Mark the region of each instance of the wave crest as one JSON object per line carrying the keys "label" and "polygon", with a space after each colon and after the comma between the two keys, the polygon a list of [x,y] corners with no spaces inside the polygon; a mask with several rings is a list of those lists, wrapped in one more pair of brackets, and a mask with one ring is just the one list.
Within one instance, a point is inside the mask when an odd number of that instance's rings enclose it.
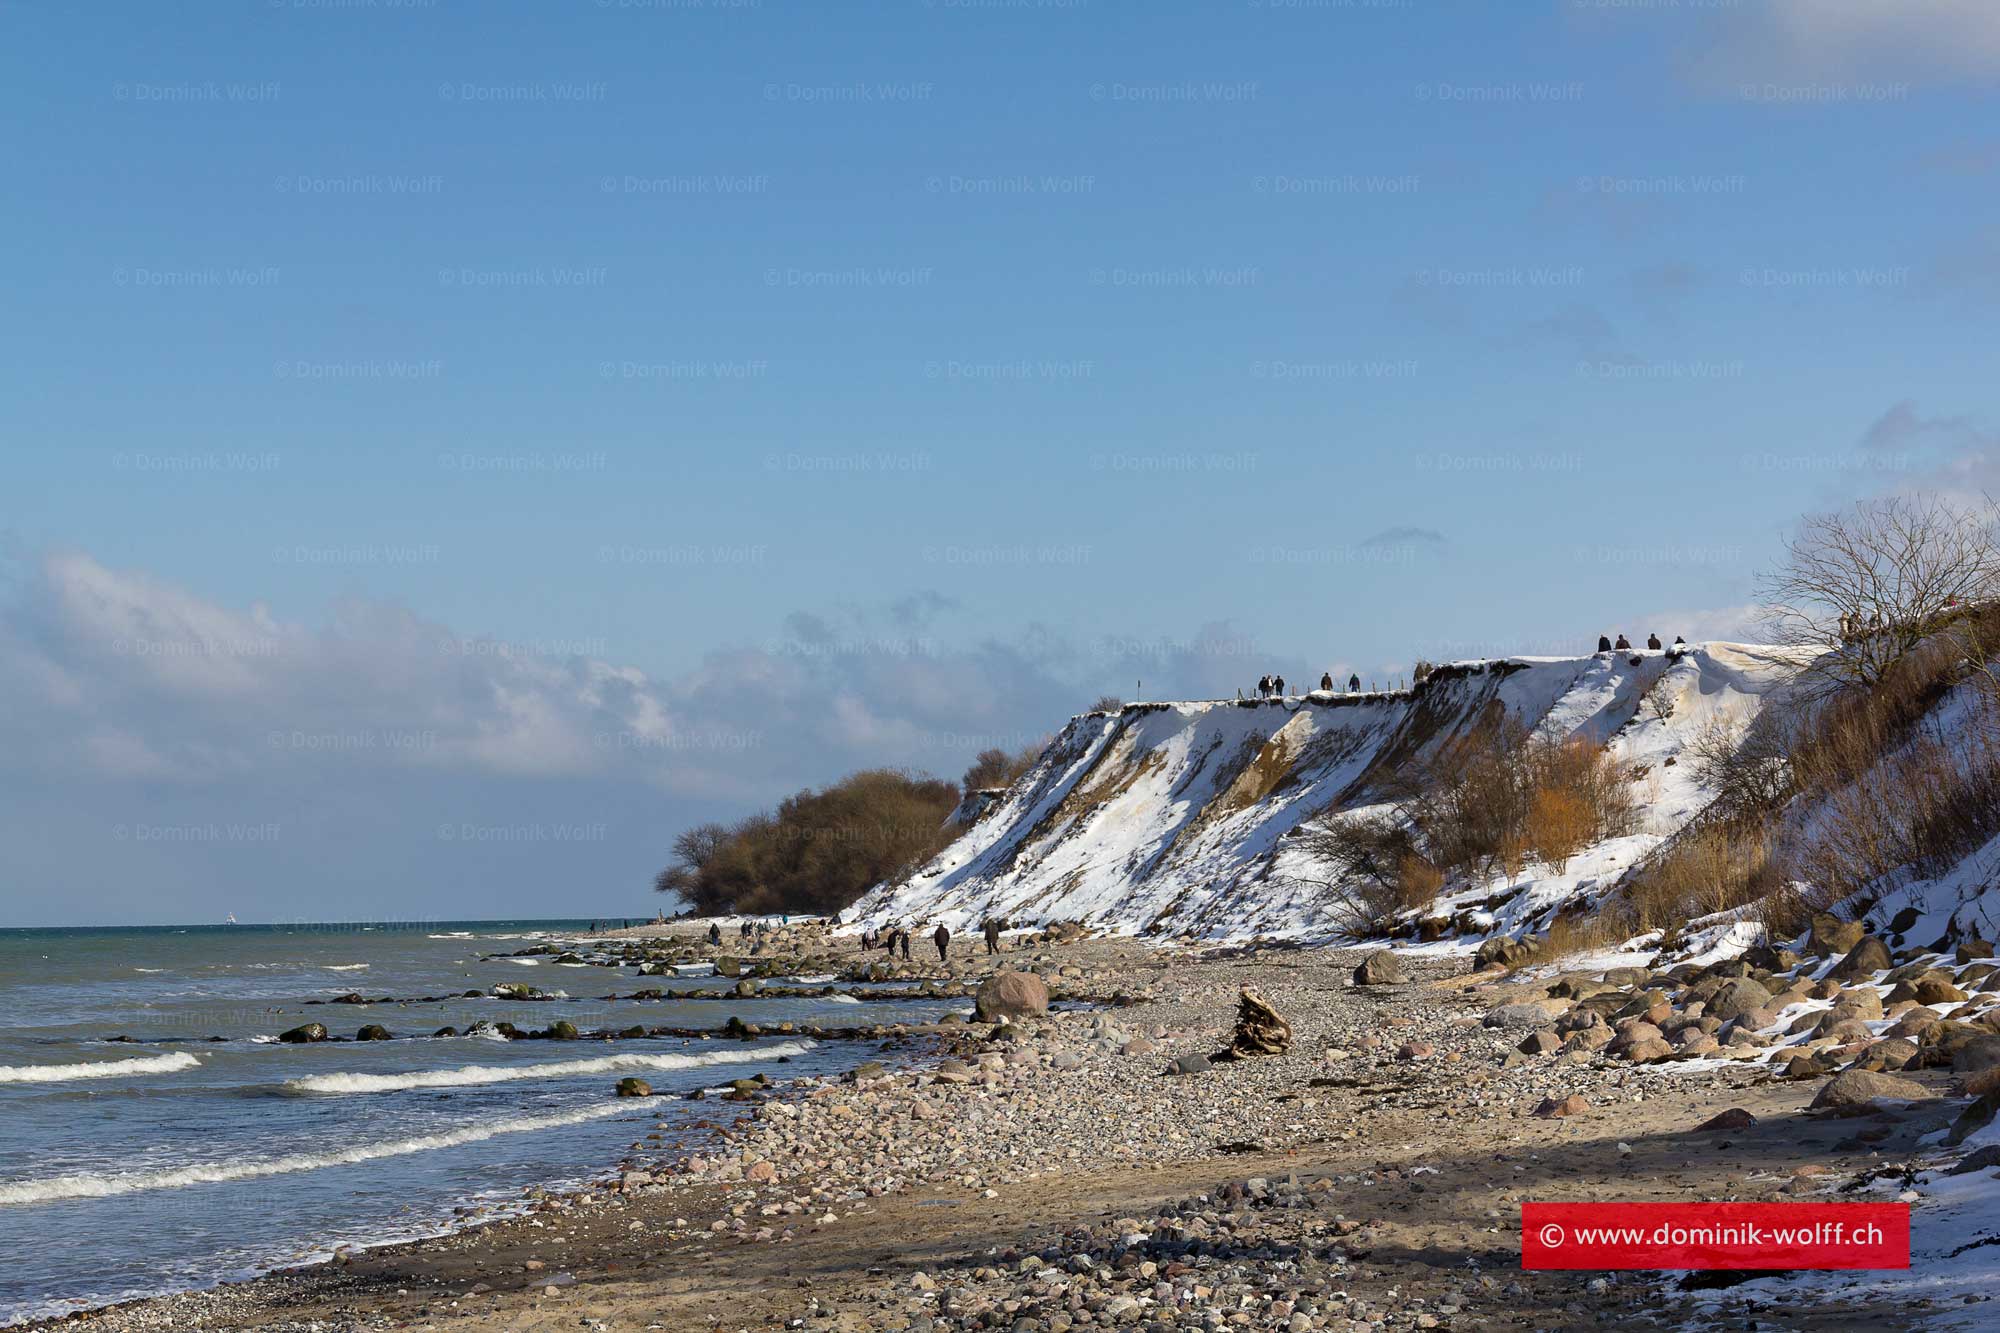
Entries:
{"label": "wave crest", "polygon": [[25,1066],[0,1066],[0,1083],[41,1083],[125,1077],[177,1072],[200,1067],[200,1060],[184,1051],[152,1057],[68,1064]]}
{"label": "wave crest", "polygon": [[758,1062],[803,1054],[813,1047],[813,1042],[791,1042],[762,1047],[734,1049],[697,1054],[623,1054],[605,1057],[516,1066],[480,1066],[391,1074],[339,1073],[307,1076],[287,1081],[283,1088],[296,1093],[346,1094],[387,1092],[411,1089],[480,1086],[515,1081],[606,1073],[663,1072]]}

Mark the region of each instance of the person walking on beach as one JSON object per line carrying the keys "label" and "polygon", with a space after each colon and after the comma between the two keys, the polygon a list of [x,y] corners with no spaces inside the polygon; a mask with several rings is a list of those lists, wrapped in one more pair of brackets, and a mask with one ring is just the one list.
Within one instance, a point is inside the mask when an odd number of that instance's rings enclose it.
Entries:
{"label": "person walking on beach", "polygon": [[904,961],[910,961],[911,937],[911,931],[904,929],[899,932],[899,939],[901,954]]}
{"label": "person walking on beach", "polygon": [[984,922],[983,931],[987,954],[991,956],[997,954],[1001,931],[997,919],[989,918]]}
{"label": "person walking on beach", "polygon": [[712,947],[719,947],[722,941],[721,931],[718,923],[711,923],[708,934],[709,941]]}
{"label": "person walking on beach", "polygon": [[896,940],[896,930],[891,927],[877,933],[877,941],[883,945],[886,954],[893,958]]}
{"label": "person walking on beach", "polygon": [[933,941],[938,951],[940,962],[945,962],[948,958],[948,948],[950,940],[950,932],[944,924],[940,923],[933,934]]}

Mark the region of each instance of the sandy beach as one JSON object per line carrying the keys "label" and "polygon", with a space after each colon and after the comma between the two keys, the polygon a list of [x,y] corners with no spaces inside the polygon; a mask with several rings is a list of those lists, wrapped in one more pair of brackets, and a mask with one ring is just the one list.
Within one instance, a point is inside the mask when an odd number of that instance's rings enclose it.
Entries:
{"label": "sandy beach", "polygon": [[[1574,1006],[1548,997],[1548,976],[1469,975],[1465,959],[1402,963],[1403,981],[1353,985],[1359,953],[1312,949],[1157,950],[1129,939],[1028,943],[995,959],[895,964],[895,972],[970,983],[997,966],[1041,970],[1057,999],[1052,1012],[1007,1026],[949,1023],[900,1034],[876,1063],[842,1077],[739,1088],[686,1144],[643,1131],[593,1189],[540,1200],[526,1216],[211,1291],[132,1304],[62,1321],[69,1328],[275,1330],[805,1329],[823,1333],[881,1330],[1264,1329],[1746,1327],[1728,1289],[1686,1293],[1656,1275],[1521,1272],[1518,1205],[1525,1200],[1773,1200],[1828,1196],[1908,1160],[1921,1136],[1950,1122],[1964,1103],[1944,1098],[1866,1107],[1864,1118],[1806,1113],[1824,1082],[1783,1078],[1771,1064],[1703,1059],[1641,1063],[1599,1045],[1529,1056],[1518,1049]],[[1928,1298],[1861,1299],[1809,1285],[1783,1303],[1758,1302],[1756,1328],[1932,1327]],[[1166,1072],[1229,1047],[1244,984],[1263,995],[1293,1028],[1290,1052]],[[847,941],[773,965],[884,970]],[[1739,1129],[1697,1129],[1726,1110],[1753,1118]],[[1928,1094],[1947,1091],[1948,1072],[1914,1074]]]}

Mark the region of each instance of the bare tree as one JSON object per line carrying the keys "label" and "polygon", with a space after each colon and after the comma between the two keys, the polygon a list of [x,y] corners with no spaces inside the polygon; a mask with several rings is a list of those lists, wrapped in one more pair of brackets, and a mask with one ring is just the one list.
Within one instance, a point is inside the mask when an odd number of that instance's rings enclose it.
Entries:
{"label": "bare tree", "polygon": [[1807,517],[1787,544],[1783,563],[1759,580],[1772,630],[1782,644],[1830,647],[1808,671],[1827,686],[1872,685],[1955,614],[2000,595],[2000,544],[1995,543],[2000,514],[1992,502],[1970,509],[1933,494],[1864,500],[1846,511]]}

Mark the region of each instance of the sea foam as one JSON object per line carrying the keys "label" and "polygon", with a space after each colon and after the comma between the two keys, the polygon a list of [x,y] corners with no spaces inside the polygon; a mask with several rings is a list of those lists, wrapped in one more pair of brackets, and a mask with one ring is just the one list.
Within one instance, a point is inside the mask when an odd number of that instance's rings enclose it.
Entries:
{"label": "sea foam", "polygon": [[598,1058],[513,1066],[480,1066],[391,1074],[339,1073],[307,1076],[287,1081],[283,1086],[291,1092],[337,1094],[372,1093],[427,1088],[471,1087],[516,1081],[610,1073],[664,1072],[757,1062],[804,1054],[814,1044],[793,1042],[763,1047],[738,1048],[704,1053],[645,1054],[631,1053]]}
{"label": "sea foam", "polygon": [[258,1161],[237,1160],[149,1171],[116,1173],[83,1173],[0,1184],[0,1205],[24,1205],[64,1199],[105,1197],[145,1191],[273,1176],[460,1146],[507,1134],[567,1126],[634,1110],[629,1102],[612,1101],[562,1113],[500,1120],[432,1135],[360,1146],[336,1152],[294,1155]]}
{"label": "sea foam", "polygon": [[0,1066],[0,1083],[41,1083],[125,1077],[176,1072],[199,1067],[200,1060],[182,1051],[153,1057],[83,1063],[24,1066]]}

